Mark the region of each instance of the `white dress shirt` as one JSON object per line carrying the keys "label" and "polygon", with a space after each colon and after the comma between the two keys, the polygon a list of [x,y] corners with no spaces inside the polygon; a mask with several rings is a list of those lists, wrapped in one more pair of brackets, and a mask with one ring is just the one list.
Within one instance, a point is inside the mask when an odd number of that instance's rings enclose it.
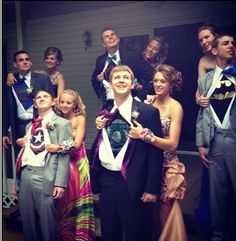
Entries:
{"label": "white dress shirt", "polygon": [[[106,91],[107,100],[109,99],[113,100],[114,99],[114,95],[113,91],[110,86],[109,82],[105,80],[102,80],[102,83]],[[119,50],[118,50],[113,54],[115,55],[110,56],[112,55],[108,54],[108,57],[111,57],[116,56],[116,60],[110,60],[112,61],[117,65],[118,65],[120,61],[120,57]],[[105,71],[108,66],[110,62],[109,60],[106,60],[105,65],[102,72],[106,72]]]}
{"label": "white dress shirt", "polygon": [[[129,140],[131,138],[128,137],[124,145],[119,152],[116,157],[114,157],[110,143],[105,127],[102,130],[102,140],[100,144],[99,151],[99,158],[101,161],[102,166],[109,170],[116,171],[120,171],[122,166],[123,160],[128,146]],[[118,108],[120,114],[131,126],[132,124],[131,119],[131,115],[132,105],[133,99],[131,95],[130,95],[128,99],[121,105],[120,104],[119,108],[115,102],[114,100],[114,106],[111,111],[112,114],[117,108]]]}

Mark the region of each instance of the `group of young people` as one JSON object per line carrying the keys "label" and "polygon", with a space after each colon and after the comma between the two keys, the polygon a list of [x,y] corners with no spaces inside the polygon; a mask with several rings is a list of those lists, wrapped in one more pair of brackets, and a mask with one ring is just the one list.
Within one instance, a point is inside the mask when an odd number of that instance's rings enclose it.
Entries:
{"label": "group of young people", "polygon": [[[112,28],[104,28],[101,34],[106,53],[98,57],[91,79],[92,85],[102,105],[102,109],[98,114],[95,122],[98,132],[92,147],[89,167],[85,146],[86,120],[85,107],[77,91],[65,89],[65,82],[63,76],[57,69],[62,60],[62,54],[58,48],[48,48],[44,55],[46,70],[32,72],[29,54],[25,51],[20,51],[15,54],[13,63],[19,74],[9,75],[6,98],[12,105],[10,111],[15,110],[16,117],[4,113],[3,144],[6,149],[10,141],[7,134],[8,126],[13,126],[13,145],[17,144],[22,147],[17,160],[17,183],[19,194],[19,204],[23,222],[23,228],[26,240],[37,240],[37,225],[39,226],[44,240],[95,240],[95,229],[92,194],[99,193],[99,216],[101,220],[102,241],[176,240],[183,241],[188,240],[186,230],[178,200],[183,198],[186,188],[184,164],[179,160],[176,151],[178,147],[184,113],[181,104],[171,96],[174,90],[181,90],[182,74],[175,67],[165,64],[169,45],[162,36],[153,37],[142,54],[119,48],[120,38]],[[199,42],[205,53],[199,62],[199,77],[196,101],[200,106],[197,122],[196,141],[203,164],[208,165],[210,176],[210,211],[212,218],[212,241],[223,240],[226,234],[226,218],[222,203],[228,201],[225,183],[230,179],[235,192],[236,183],[233,174],[236,165],[233,159],[236,133],[235,124],[235,75],[231,72],[226,73],[221,84],[217,83],[222,76],[222,70],[230,68],[235,57],[235,39],[229,35],[217,35],[210,26],[203,26],[198,33]],[[224,148],[218,148],[223,138],[225,143]],[[27,78],[22,85],[22,77]],[[226,94],[221,95],[218,89]],[[209,68],[213,69],[207,74]]]}

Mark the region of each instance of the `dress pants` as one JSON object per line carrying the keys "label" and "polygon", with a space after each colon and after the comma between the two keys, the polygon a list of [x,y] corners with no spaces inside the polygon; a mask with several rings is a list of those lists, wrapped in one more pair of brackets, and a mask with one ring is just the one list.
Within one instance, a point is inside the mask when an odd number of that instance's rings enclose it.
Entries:
{"label": "dress pants", "polygon": [[52,194],[51,196],[44,194],[43,189],[43,183],[44,173],[45,167],[38,167],[26,166],[22,168],[20,180],[19,199],[19,203],[20,211],[22,219],[24,236],[26,241],[38,241],[39,239],[38,227],[40,226],[42,235],[44,241],[56,241],[58,232],[57,231],[57,220],[55,203]]}
{"label": "dress pants", "polygon": [[[229,197],[235,195],[236,195],[236,139],[231,132],[231,131],[219,129],[216,129],[214,137],[211,143],[211,146],[209,154],[210,160],[214,161],[209,170],[210,172],[210,196],[211,216],[213,233],[212,240],[223,240],[226,232],[227,224],[227,218],[229,215]],[[233,190],[234,193],[229,194],[230,190]]]}
{"label": "dress pants", "polygon": [[99,205],[99,210],[101,222],[102,241],[122,241],[124,236],[126,241],[152,241],[152,226],[151,207],[151,203],[144,203],[140,200],[132,200],[129,195],[126,182],[119,171],[111,171],[104,169],[104,170],[100,177],[101,191]]}

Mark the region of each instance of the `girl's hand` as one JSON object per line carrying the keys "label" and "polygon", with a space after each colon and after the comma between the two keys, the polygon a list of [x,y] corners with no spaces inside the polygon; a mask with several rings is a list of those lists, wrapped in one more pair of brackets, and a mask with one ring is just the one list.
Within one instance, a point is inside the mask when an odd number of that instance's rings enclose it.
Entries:
{"label": "girl's hand", "polygon": [[58,150],[59,145],[57,144],[45,144],[45,148],[48,152],[52,153],[56,153]]}
{"label": "girl's hand", "polygon": [[157,96],[158,95],[147,95],[145,101],[144,99],[144,103],[149,104],[151,104],[156,100]]}
{"label": "girl's hand", "polygon": [[133,123],[137,126],[130,126],[129,137],[130,137],[134,139],[140,139],[140,134],[143,130],[143,128],[141,124],[135,120],[133,120]]}
{"label": "girl's hand", "polygon": [[17,82],[17,81],[14,76],[13,73],[9,73],[7,77],[7,82],[6,82],[8,86],[13,86],[14,83]]}
{"label": "girl's hand", "polygon": [[95,120],[95,124],[97,129],[100,129],[104,128],[105,125],[107,120],[104,116],[103,114],[102,116],[98,116]]}

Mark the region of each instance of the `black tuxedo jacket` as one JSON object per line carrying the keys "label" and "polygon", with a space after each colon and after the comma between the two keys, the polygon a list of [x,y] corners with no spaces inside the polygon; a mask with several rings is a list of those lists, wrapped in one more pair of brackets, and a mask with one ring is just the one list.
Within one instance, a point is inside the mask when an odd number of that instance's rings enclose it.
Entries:
{"label": "black tuxedo jacket", "polygon": [[[154,70],[152,66],[147,63],[144,59],[141,54],[139,54],[134,51],[123,49],[120,48],[119,51],[121,60],[121,64],[129,66],[133,72],[135,77],[143,86],[143,87],[144,88],[139,91],[132,93],[133,95],[138,97],[142,100],[146,99],[146,95],[151,92],[152,92],[152,84],[151,86],[150,82],[152,79]],[[91,78],[93,88],[99,99],[101,101],[104,103],[106,102],[106,93],[105,89],[103,85],[100,81],[97,80],[97,75],[101,73],[105,65],[106,59],[108,56],[108,52],[106,52],[106,53],[98,57],[96,61],[96,65],[92,75],[92,80]]]}
{"label": "black tuxedo jacket", "polygon": [[[17,132],[17,127],[16,129],[17,121],[17,107],[16,100],[14,96],[12,91],[12,87],[10,87],[5,84],[4,90],[3,103],[3,136],[7,136],[9,127],[11,127],[12,135],[12,145],[15,146],[15,142],[17,138],[22,137]],[[32,98],[33,99],[36,93],[40,90],[45,90],[49,92],[54,96],[54,92],[53,87],[50,80],[48,76],[41,74],[31,72],[31,81],[30,86],[32,86],[33,90],[31,94]],[[19,75],[18,73],[14,74],[14,75],[16,79],[19,79]]]}
{"label": "black tuxedo jacket", "polygon": [[[141,140],[136,139],[132,139],[128,147],[126,152],[129,152],[130,160],[126,170],[126,180],[129,193],[132,199],[139,199],[144,192],[160,195],[161,184],[161,180],[163,160],[163,152],[159,149],[150,144],[148,144]],[[142,102],[137,101],[133,98],[132,111],[135,110],[139,112],[139,116],[137,120],[144,127],[148,128],[153,131],[155,135],[162,137],[161,125],[159,112],[157,109]],[[94,142],[92,147],[90,160],[91,168],[91,179],[93,191],[95,193],[100,193],[100,186],[99,179],[101,174],[104,170],[104,167],[102,167],[98,154],[99,142],[98,138],[102,131],[100,130],[97,137]]]}

